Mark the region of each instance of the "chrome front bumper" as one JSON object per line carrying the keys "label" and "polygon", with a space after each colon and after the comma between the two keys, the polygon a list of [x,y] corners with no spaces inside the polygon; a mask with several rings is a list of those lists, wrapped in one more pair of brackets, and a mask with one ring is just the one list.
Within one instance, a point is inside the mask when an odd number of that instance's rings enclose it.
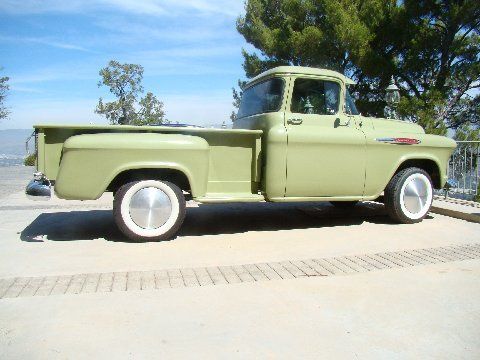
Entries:
{"label": "chrome front bumper", "polygon": [[44,174],[38,172],[34,174],[34,179],[30,181],[26,188],[25,192],[28,198],[32,200],[49,200],[51,197],[51,185],[50,181],[46,178]]}

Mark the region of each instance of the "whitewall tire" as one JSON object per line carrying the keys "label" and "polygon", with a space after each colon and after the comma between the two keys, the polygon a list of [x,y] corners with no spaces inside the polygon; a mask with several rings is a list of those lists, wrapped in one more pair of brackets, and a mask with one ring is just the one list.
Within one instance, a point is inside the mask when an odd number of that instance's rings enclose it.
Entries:
{"label": "whitewall tire", "polygon": [[397,173],[391,180],[385,190],[384,200],[387,212],[391,218],[400,223],[414,223],[422,221],[429,212],[433,199],[433,188],[431,178],[424,170],[417,168],[407,168]]}
{"label": "whitewall tire", "polygon": [[185,217],[186,208],[185,201],[182,191],[174,184],[166,181],[150,180],[142,180],[128,183],[122,186],[116,193],[114,199],[114,215],[115,221],[120,230],[129,238],[135,241],[157,241],[169,239],[174,236],[182,224]]}

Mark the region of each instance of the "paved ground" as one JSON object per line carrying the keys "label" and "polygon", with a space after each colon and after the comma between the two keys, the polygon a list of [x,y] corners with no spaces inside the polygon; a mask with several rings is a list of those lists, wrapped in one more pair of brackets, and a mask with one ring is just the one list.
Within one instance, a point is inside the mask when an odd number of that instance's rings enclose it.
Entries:
{"label": "paved ground", "polygon": [[0,167],[0,200],[16,192],[22,191],[25,187],[29,180],[31,180],[35,171],[34,167],[16,166],[12,167]]}
{"label": "paved ground", "polygon": [[395,225],[388,220],[381,205],[365,203],[346,213],[323,204],[247,204],[200,206],[190,203],[185,224],[176,240],[158,243],[129,244],[114,227],[108,195],[98,203],[64,202],[58,199],[47,203],[32,203],[25,200],[14,181],[25,169],[0,171],[0,189],[8,173],[11,188],[0,199],[0,359],[113,358],[319,358],[352,359],[388,358],[475,359],[480,357],[480,225],[434,214],[421,223],[413,225]]}

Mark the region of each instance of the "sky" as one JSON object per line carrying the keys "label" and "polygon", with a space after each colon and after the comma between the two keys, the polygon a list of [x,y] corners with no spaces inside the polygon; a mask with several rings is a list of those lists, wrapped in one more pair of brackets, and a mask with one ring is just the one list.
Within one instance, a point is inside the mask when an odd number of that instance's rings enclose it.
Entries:
{"label": "sky", "polygon": [[29,128],[34,124],[57,123],[107,124],[106,120],[93,112],[100,96],[113,101],[107,88],[97,86],[100,69],[113,59],[123,63],[134,63],[144,66],[144,89],[152,92],[163,102],[168,120],[207,126],[228,121],[232,108],[232,88],[243,75],[241,49],[252,50],[235,28],[236,20],[243,12],[243,1],[238,0],[18,0],[0,0],[0,67],[4,67],[0,75],[10,77],[10,89],[6,103],[11,112],[9,118],[0,121],[0,129]]}

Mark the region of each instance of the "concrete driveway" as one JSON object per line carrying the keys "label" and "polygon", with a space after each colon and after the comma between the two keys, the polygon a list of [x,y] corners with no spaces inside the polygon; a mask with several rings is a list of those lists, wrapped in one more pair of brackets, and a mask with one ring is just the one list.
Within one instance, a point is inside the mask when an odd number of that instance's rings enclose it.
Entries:
{"label": "concrete driveway", "polygon": [[387,358],[476,359],[480,357],[480,225],[433,214],[418,225],[393,225],[385,215],[382,205],[367,202],[345,213],[326,204],[240,204],[201,206],[190,203],[184,226],[176,239],[159,243],[130,243],[115,229],[108,196],[95,203],[53,201],[49,203],[30,203],[14,185],[0,195],[0,359],[124,358],[128,359],[169,358],[286,358],[383,359]]}

